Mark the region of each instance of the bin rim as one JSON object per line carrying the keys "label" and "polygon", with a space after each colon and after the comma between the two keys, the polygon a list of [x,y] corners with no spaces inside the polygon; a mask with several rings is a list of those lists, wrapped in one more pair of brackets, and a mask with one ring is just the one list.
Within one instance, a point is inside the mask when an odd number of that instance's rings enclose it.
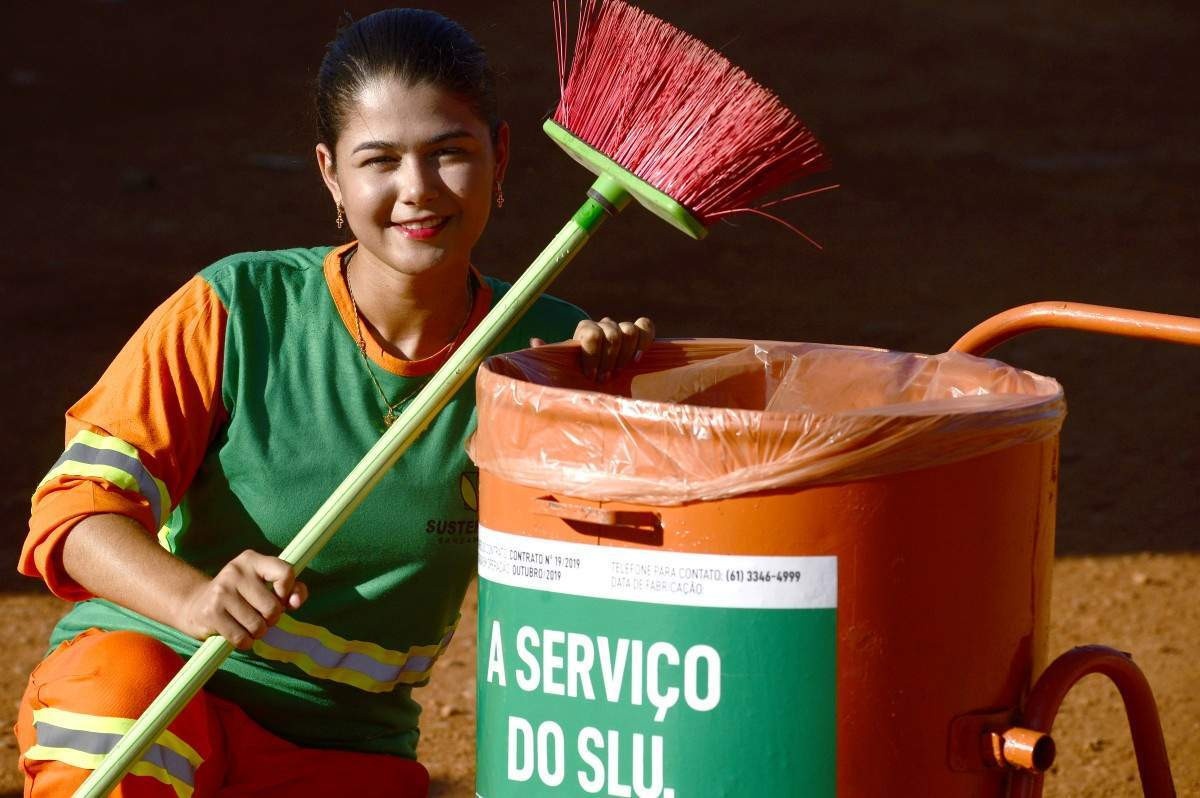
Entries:
{"label": "bin rim", "polygon": [[[639,363],[599,391],[578,370],[578,344],[565,343],[494,356],[483,363],[477,378],[479,425],[468,446],[476,465],[516,482],[582,498],[672,505],[785,487],[793,488],[867,478],[951,462],[1058,435],[1065,413],[1065,399],[1058,381],[993,360],[957,353],[925,355],[869,347],[756,340],[695,338],[657,340]],[[750,350],[852,357],[894,364],[902,368],[941,368],[942,364],[993,375],[1001,383],[1022,385],[1025,389],[927,402],[903,403],[838,412],[803,412],[705,406],[617,395],[612,390],[628,392],[635,378]]]}

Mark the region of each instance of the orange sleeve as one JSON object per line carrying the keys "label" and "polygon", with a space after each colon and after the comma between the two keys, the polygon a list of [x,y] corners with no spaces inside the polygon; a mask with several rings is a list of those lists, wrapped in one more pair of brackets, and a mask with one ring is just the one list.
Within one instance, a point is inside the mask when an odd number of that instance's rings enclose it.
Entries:
{"label": "orange sleeve", "polygon": [[18,571],[42,578],[54,594],[73,601],[91,596],[62,569],[62,545],[70,531],[82,518],[99,513],[116,513],[135,519],[152,535],[158,532],[189,485],[226,413],[221,398],[221,375],[227,312],[210,285],[197,275],[154,311],[115,358],[94,388],[66,412],[66,449],[34,492],[28,534],[20,556]]}

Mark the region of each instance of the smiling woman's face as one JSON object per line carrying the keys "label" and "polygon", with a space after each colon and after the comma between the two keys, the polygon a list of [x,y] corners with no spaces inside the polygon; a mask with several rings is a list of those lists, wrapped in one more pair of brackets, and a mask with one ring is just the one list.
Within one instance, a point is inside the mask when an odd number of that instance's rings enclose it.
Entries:
{"label": "smiling woman's face", "polygon": [[461,274],[488,220],[495,183],[502,178],[507,162],[508,130],[502,125],[494,144],[489,126],[459,96],[426,82],[411,84],[398,79],[374,80],[359,92],[355,106],[350,109],[332,154],[323,143],[316,148],[323,177],[335,200],[343,204],[347,221],[363,251],[394,270],[414,276],[436,269],[448,274]]}

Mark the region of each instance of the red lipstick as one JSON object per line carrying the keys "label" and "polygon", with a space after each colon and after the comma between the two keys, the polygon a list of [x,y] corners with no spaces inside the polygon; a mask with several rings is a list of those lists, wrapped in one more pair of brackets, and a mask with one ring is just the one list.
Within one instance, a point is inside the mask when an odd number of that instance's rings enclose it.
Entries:
{"label": "red lipstick", "polygon": [[406,224],[400,223],[393,223],[393,227],[403,236],[412,240],[425,240],[430,239],[438,235],[445,227],[449,220],[448,217],[442,217],[437,224],[429,226],[417,226],[410,223]]}

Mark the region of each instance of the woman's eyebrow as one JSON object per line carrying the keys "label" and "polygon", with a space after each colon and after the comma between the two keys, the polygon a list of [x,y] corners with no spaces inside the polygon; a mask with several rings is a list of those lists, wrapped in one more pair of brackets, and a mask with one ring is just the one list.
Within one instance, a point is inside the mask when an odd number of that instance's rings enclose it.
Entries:
{"label": "woman's eyebrow", "polygon": [[449,140],[461,138],[470,138],[474,139],[475,137],[470,131],[464,128],[460,128],[444,132],[433,137],[425,143],[427,146],[443,142]]}
{"label": "woman's eyebrow", "polygon": [[[449,140],[461,138],[476,138],[471,132],[465,128],[461,128],[443,132],[424,142],[422,146],[431,146]],[[354,147],[351,154],[357,153],[364,150],[385,149],[400,149],[401,145],[395,142],[376,140],[371,140],[359,144]]]}
{"label": "woman's eyebrow", "polygon": [[394,143],[378,140],[373,140],[360,143],[354,147],[351,154],[366,150],[381,149],[393,149],[397,147]]}

